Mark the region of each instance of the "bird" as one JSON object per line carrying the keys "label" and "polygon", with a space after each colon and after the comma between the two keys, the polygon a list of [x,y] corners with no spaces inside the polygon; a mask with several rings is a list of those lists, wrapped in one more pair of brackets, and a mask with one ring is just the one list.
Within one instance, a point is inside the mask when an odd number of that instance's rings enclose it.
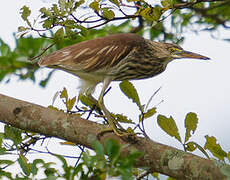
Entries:
{"label": "bird", "polygon": [[80,94],[85,94],[95,100],[92,95],[97,85],[102,82],[103,86],[97,102],[107,118],[109,125],[117,135],[122,134],[117,131],[116,123],[111,114],[106,108],[104,104],[103,97],[106,90],[112,81],[136,80],[150,78],[164,72],[169,62],[175,59],[189,58],[205,60],[209,60],[210,58],[199,54],[184,50],[183,48],[176,44],[162,42],[158,42],[143,38],[143,37],[133,33],[121,33],[119,34],[114,34],[85,41],[63,48],[43,57],[38,61],[38,65],[42,67],[48,67],[63,70],[79,77],[81,82],[80,89]]}

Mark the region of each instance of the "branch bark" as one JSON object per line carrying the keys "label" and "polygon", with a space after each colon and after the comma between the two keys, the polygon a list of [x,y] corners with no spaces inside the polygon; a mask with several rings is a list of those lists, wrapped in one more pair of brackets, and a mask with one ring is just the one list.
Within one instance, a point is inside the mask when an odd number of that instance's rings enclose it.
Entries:
{"label": "branch bark", "polygon": [[[63,139],[86,146],[86,147],[91,148],[91,143],[96,139],[97,135],[102,129],[106,128],[106,126],[81,118],[75,115],[68,114],[23,101],[8,97],[0,94],[0,121],[18,128],[38,133]],[[136,167],[148,167],[153,172],[158,172],[179,179],[216,179],[221,180],[230,178],[230,166],[212,160],[206,159],[200,157],[177,149],[142,137],[128,138],[122,138],[118,137],[112,133],[105,133],[99,140],[103,145],[107,138],[117,139],[120,144],[126,144],[126,148],[123,149],[124,155],[135,149],[143,153],[143,155],[136,163]]]}

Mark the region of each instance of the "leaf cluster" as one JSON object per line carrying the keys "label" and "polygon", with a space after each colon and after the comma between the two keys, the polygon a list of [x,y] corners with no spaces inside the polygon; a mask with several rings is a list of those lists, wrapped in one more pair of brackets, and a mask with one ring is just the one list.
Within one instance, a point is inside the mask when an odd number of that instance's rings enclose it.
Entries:
{"label": "leaf cluster", "polygon": [[[28,179],[33,179],[42,173],[45,177],[45,179],[56,179],[61,178],[73,180],[77,178],[84,179],[92,178],[102,180],[109,176],[119,177],[120,176],[125,180],[133,179],[134,164],[137,158],[139,158],[142,154],[138,152],[133,151],[126,156],[122,156],[122,151],[123,147],[118,144],[115,140],[107,139],[104,146],[97,141],[95,141],[92,145],[95,152],[95,156],[87,150],[84,152],[82,154],[81,162],[74,166],[70,165],[64,156],[54,153],[48,152],[46,153],[57,158],[61,162],[61,166],[57,168],[54,166],[58,163],[52,162],[46,162],[43,158],[39,159],[35,159],[31,162],[26,156],[31,151],[33,146],[39,141],[43,139],[40,135],[31,133],[27,133],[19,129],[6,125],[3,133],[0,133],[0,156],[9,155],[14,153],[17,157],[16,161],[4,159],[0,161],[0,178],[17,179],[21,180]],[[18,164],[21,169],[21,173],[15,174],[11,171],[9,172],[6,170],[15,164]],[[66,143],[62,143],[62,145],[71,145]]]}
{"label": "leaf cluster", "polygon": [[0,38],[0,82],[4,78],[8,77],[7,81],[5,82],[9,82],[10,78],[11,75],[15,75],[19,77],[19,79],[30,79],[35,82],[35,77],[34,73],[38,68],[38,66],[28,61],[28,58],[35,56],[39,52],[40,48],[43,44],[47,42],[47,40],[39,38],[38,39],[30,37],[27,38],[23,39],[16,39],[15,38],[17,47],[13,50],[2,40]]}
{"label": "leaf cluster", "polygon": [[[44,7],[40,8],[40,17],[32,24],[30,18],[31,12],[28,6],[23,6],[21,9],[21,16],[27,25],[18,27],[18,31],[22,36],[32,31],[36,32],[41,36],[45,36],[40,34],[55,29],[55,34],[51,37],[55,43],[59,42],[65,38],[72,39],[78,38],[78,33],[86,37],[91,29],[96,29],[99,27],[103,28],[110,22],[116,21],[120,24],[127,20],[130,27],[132,27],[131,31],[141,33],[145,32],[151,34],[151,38],[157,38],[162,34],[165,41],[168,39],[172,41],[183,40],[183,36],[177,36],[177,34],[182,33],[187,26],[194,31],[197,31],[197,28],[192,28],[194,23],[201,25],[204,25],[204,29],[210,31],[216,31],[219,26],[223,26],[224,28],[229,29],[228,23],[230,18],[229,9],[229,0],[221,1],[213,1],[213,2],[205,0],[197,1],[190,1],[186,2],[178,0],[162,0],[158,3],[149,2],[144,0],[127,0],[123,1],[117,0],[95,0],[90,2],[83,0],[60,0],[56,3],[54,3],[50,8]],[[172,31],[167,30],[164,19],[171,17],[171,23]],[[42,26],[42,29],[36,29],[37,24]],[[137,27],[133,26],[133,21],[137,23]],[[89,13],[85,13],[87,8]],[[177,33],[172,33],[176,30]],[[143,27],[149,27],[147,29]]]}
{"label": "leaf cluster", "polygon": [[226,157],[230,162],[230,152],[225,152],[222,148],[217,142],[216,138],[212,136],[211,137],[207,135],[205,136],[206,142],[204,146],[204,147],[195,142],[190,140],[190,139],[197,129],[198,119],[196,114],[192,112],[191,112],[186,115],[184,122],[185,128],[186,129],[185,134],[184,142],[182,142],[182,139],[179,133],[179,131],[175,121],[171,115],[168,119],[166,116],[162,115],[158,115],[157,120],[158,124],[161,128],[164,131],[169,135],[174,138],[181,143],[185,151],[193,152],[197,149],[201,151],[207,158],[210,158],[206,150],[209,150],[212,154],[215,157],[219,160],[224,161]]}
{"label": "leaf cluster", "polygon": [[[84,152],[82,159],[82,163],[78,164],[81,179],[91,178],[94,179],[103,180],[101,179],[106,179],[106,177],[117,177],[121,176],[121,180],[126,180],[133,179],[133,166],[137,158],[139,158],[142,154],[138,152],[134,151],[127,155],[128,156],[123,156],[122,153],[122,148],[116,141],[111,139],[107,139],[105,143],[104,147],[97,141],[93,143],[93,147],[96,154],[92,156],[88,151]],[[87,171],[84,171],[86,167]]]}

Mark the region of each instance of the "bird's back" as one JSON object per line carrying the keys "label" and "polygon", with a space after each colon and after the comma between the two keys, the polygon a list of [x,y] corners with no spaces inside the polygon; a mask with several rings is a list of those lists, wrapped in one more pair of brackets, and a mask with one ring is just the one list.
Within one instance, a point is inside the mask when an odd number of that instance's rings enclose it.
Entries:
{"label": "bird's back", "polygon": [[38,63],[41,66],[47,66],[59,68],[64,70],[77,71],[92,72],[97,71],[100,69],[106,69],[114,66],[117,64],[132,51],[133,48],[139,47],[144,43],[145,39],[138,35],[129,33],[123,34],[117,34],[85,41],[66,47],[48,55],[40,59]]}

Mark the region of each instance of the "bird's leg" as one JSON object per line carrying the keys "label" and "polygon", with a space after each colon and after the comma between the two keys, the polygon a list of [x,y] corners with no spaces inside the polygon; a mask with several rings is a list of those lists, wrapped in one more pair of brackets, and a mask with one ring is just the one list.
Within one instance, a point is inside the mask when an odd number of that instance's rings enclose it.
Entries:
{"label": "bird's leg", "polygon": [[116,135],[121,136],[127,135],[129,133],[126,133],[119,131],[116,125],[119,125],[111,114],[106,108],[104,104],[103,97],[105,92],[111,81],[111,80],[112,79],[108,78],[104,80],[103,87],[100,95],[98,100],[98,104],[100,108],[101,108],[105,115],[105,117],[106,117],[110,127],[110,129],[103,130],[101,133],[108,131],[111,131],[112,130]]}

